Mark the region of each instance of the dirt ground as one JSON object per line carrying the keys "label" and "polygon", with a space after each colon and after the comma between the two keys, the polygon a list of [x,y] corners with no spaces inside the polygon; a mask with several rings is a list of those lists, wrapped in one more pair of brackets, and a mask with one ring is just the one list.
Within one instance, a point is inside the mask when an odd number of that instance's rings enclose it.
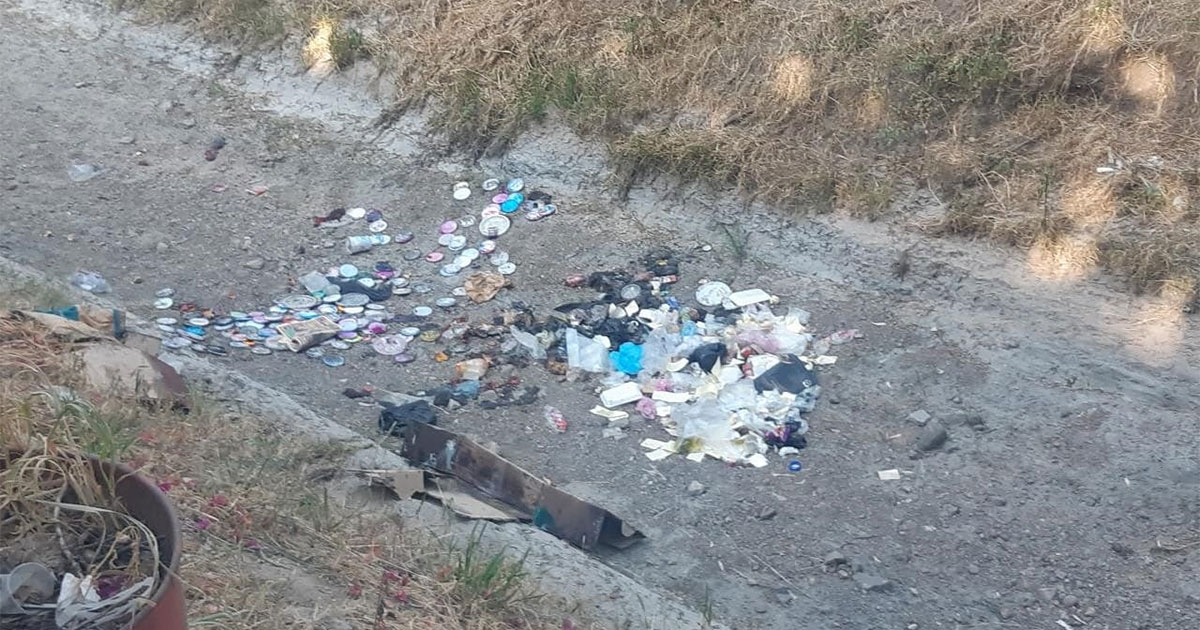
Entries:
{"label": "dirt ground", "polygon": [[[620,515],[646,532],[649,542],[602,558],[622,572],[701,607],[710,599],[717,619],[735,628],[1196,628],[1200,623],[1200,434],[1194,422],[1200,391],[1200,365],[1190,320],[1167,305],[1121,294],[1103,277],[1068,278],[1039,275],[1023,256],[966,242],[934,240],[889,226],[828,218],[790,221],[756,205],[661,180],[635,186],[627,203],[614,203],[588,181],[570,181],[594,159],[558,130],[546,127],[524,138],[505,161],[509,173],[555,194],[561,214],[537,225],[520,221],[502,242],[518,265],[513,287],[492,302],[436,315],[486,319],[519,300],[542,311],[581,295],[562,286],[563,275],[621,266],[663,242],[687,253],[678,294],[687,297],[702,277],[763,288],[812,313],[818,332],[859,327],[866,338],[838,347],[839,363],[827,370],[800,474],[791,474],[777,458],[764,470],[672,459],[651,464],[636,443],[665,434],[656,425],[635,423],[627,440],[604,439],[590,409],[595,383],[565,382],[537,367],[516,372],[570,419],[570,431],[560,435],[545,428],[539,404],[490,412],[468,404],[444,424],[496,443],[503,456]],[[68,30],[5,0],[0,77],[7,90],[0,130],[8,144],[0,160],[0,254],[63,278],[80,268],[96,269],[113,283],[113,299],[144,317],[154,317],[154,291],[171,286],[180,299],[229,310],[267,304],[301,274],[348,260],[335,241],[354,232],[314,230],[310,218],[339,206],[381,207],[392,228],[416,232],[415,245],[432,246],[437,223],[476,209],[478,199],[455,203],[448,194],[454,180],[494,174],[424,150],[401,156],[381,150],[351,126],[280,114],[224,79],[218,62],[204,75],[183,72],[131,45],[118,22],[92,31]],[[341,396],[342,388],[372,385],[401,392],[439,385],[451,376],[453,362],[433,362],[438,346],[422,345],[417,362],[403,368],[358,348],[335,370],[300,356],[212,358],[289,393],[314,409],[366,434],[374,431],[375,411]],[[921,408],[949,427],[947,446],[925,457],[911,458],[918,427],[906,418]],[[402,261],[402,246],[388,246],[385,255],[444,296],[449,288],[430,263]],[[72,163],[97,163],[104,172],[88,182],[71,182],[66,173]],[[747,235],[743,260],[719,223],[728,220]],[[891,263],[911,248],[911,272],[899,281]],[[201,155],[218,134],[229,142],[213,163]],[[842,574],[822,566],[832,551],[848,559]],[[937,201],[916,190],[907,202],[917,211]],[[900,481],[881,481],[876,470],[904,470]],[[261,197],[243,192],[257,183],[270,187]],[[707,487],[699,497],[685,491],[693,480]],[[429,303],[415,295],[396,304]]]}

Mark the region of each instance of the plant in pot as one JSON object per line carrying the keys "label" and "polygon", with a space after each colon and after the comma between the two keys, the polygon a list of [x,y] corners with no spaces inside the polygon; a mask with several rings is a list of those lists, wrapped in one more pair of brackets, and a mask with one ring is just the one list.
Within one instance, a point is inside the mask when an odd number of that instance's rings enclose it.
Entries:
{"label": "plant in pot", "polygon": [[7,630],[119,630],[183,630],[186,626],[182,587],[175,573],[179,563],[180,531],[172,508],[158,488],[125,466],[57,446],[44,439],[39,443],[0,452],[0,625]]}

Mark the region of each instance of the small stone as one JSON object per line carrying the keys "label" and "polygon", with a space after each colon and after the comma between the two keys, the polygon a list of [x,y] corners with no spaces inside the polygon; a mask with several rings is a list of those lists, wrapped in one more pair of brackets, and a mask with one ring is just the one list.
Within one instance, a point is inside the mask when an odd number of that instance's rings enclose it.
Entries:
{"label": "small stone", "polygon": [[150,163],[148,159],[144,158],[141,158],[136,161],[137,166],[144,166],[142,167],[150,166]]}
{"label": "small stone", "polygon": [[862,590],[872,592],[882,592],[888,590],[892,587],[892,581],[877,575],[866,573],[855,573],[854,580]]}
{"label": "small stone", "polygon": [[334,241],[330,240],[326,240],[321,242],[321,247],[326,248],[326,249],[333,248],[335,245]]}
{"label": "small stone", "polygon": [[494,402],[498,400],[498,393],[494,390],[485,390],[480,393],[479,398],[481,402],[487,401],[488,402]]}
{"label": "small stone", "polygon": [[908,420],[922,427],[926,425],[932,417],[928,412],[923,409],[919,409],[909,414]]}
{"label": "small stone", "polygon": [[942,447],[946,442],[948,438],[948,433],[946,429],[940,422],[932,421],[924,427],[920,433],[916,442],[916,447],[919,451],[928,452],[936,450]]}
{"label": "small stone", "polygon": [[464,405],[454,398],[450,398],[447,402],[446,408],[450,411],[454,411],[462,407]]}
{"label": "small stone", "polygon": [[843,565],[848,564],[848,558],[840,551],[835,550],[826,555],[823,560],[823,563],[826,567],[833,568]]}
{"label": "small stone", "polygon": [[917,623],[910,623],[906,626],[906,630],[918,630],[919,626]]}
{"label": "small stone", "polygon": [[135,143],[136,139],[132,136],[124,136],[117,140],[118,143],[124,145],[131,145]]}
{"label": "small stone", "polygon": [[962,404],[963,400],[962,396],[956,395],[951,398],[951,402],[955,404]]}
{"label": "small stone", "polygon": [[768,612],[769,608],[765,603],[758,603],[755,608],[755,612],[759,614],[764,614]]}
{"label": "small stone", "polygon": [[1057,591],[1057,587],[1044,587],[1037,590],[1038,598],[1046,602],[1052,602],[1055,598]]}
{"label": "small stone", "polygon": [[769,520],[775,517],[777,513],[776,509],[772,507],[764,507],[758,514],[757,518],[760,520]]}
{"label": "small stone", "polygon": [[977,575],[980,573],[980,569],[977,565],[971,564],[967,566],[968,572],[973,575]]}
{"label": "small stone", "polygon": [[619,418],[607,421],[607,426],[614,428],[621,429],[625,429],[629,427],[630,423],[630,418]]}
{"label": "small stone", "polygon": [[1082,615],[1086,617],[1094,617],[1098,611],[1093,607],[1088,607],[1083,610]]}
{"label": "small stone", "polygon": [[141,284],[145,281],[144,280],[141,276],[134,276],[131,280],[133,284]]}
{"label": "small stone", "polygon": [[13,191],[17,189],[18,185],[15,183],[10,183],[5,185],[5,190],[9,191]]}
{"label": "small stone", "polygon": [[294,253],[298,255],[303,255],[306,251],[306,247],[303,245],[297,245],[294,249]]}
{"label": "small stone", "polygon": [[836,395],[830,395],[829,400],[830,404],[837,405],[839,405],[841,402],[840,398]]}
{"label": "small stone", "polygon": [[1013,609],[1009,607],[1001,607],[998,612],[1000,618],[1006,620],[1012,618],[1015,614]]}
{"label": "small stone", "polygon": [[687,487],[687,491],[690,496],[698,496],[704,494],[706,491],[706,486],[698,481],[691,481]]}
{"label": "small stone", "polygon": [[188,117],[190,118],[185,118],[180,121],[180,126],[186,129],[189,129],[195,127],[197,123],[195,119]]}
{"label": "small stone", "polygon": [[1069,608],[1077,606],[1079,604],[1079,600],[1076,596],[1072,595],[1065,595],[1061,600],[1062,605]]}
{"label": "small stone", "polygon": [[176,105],[173,101],[169,99],[164,99],[157,102],[156,107],[158,110],[165,113],[170,111]]}
{"label": "small stone", "polygon": [[264,259],[260,258],[253,258],[244,262],[243,265],[246,269],[259,270],[264,269],[265,263]]}
{"label": "small stone", "polygon": [[169,245],[167,243],[159,241],[155,246],[155,251],[160,254],[166,253],[169,249]]}
{"label": "small stone", "polygon": [[775,597],[779,604],[785,606],[789,606],[797,599],[794,593],[785,588],[780,588],[775,591]]}

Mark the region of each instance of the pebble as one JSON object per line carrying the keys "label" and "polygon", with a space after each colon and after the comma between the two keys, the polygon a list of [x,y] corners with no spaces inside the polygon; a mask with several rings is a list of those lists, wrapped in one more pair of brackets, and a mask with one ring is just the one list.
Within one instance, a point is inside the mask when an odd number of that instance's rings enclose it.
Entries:
{"label": "pebble", "polygon": [[757,518],[760,520],[769,520],[773,518],[777,515],[777,510],[772,507],[764,507],[758,514]]}
{"label": "pebble", "polygon": [[916,447],[919,451],[928,452],[936,450],[942,447],[946,442],[948,438],[948,433],[945,427],[939,421],[932,421],[924,427],[917,438]]}
{"label": "pebble", "polygon": [[243,265],[246,268],[254,270],[260,270],[264,268],[265,264],[265,260],[261,258],[253,258],[244,262]]}
{"label": "pebble", "polygon": [[1045,587],[1038,589],[1037,593],[1039,598],[1046,602],[1052,602],[1057,594],[1057,587]]}
{"label": "pebble", "polygon": [[698,496],[703,494],[707,491],[705,485],[697,481],[691,481],[687,487],[687,491],[690,496]]}
{"label": "pebble", "polygon": [[158,242],[155,246],[156,252],[160,254],[165,253],[169,250],[169,245],[164,242]]}
{"label": "pebble", "polygon": [[880,576],[868,573],[854,573],[854,580],[863,591],[875,592],[880,592],[888,590],[892,587],[892,582],[889,580]]}
{"label": "pebble", "polygon": [[826,555],[823,560],[824,565],[831,568],[843,565],[848,564],[848,558],[840,551],[835,550]]}
{"label": "pebble", "polygon": [[118,143],[124,145],[130,145],[135,143],[136,139],[132,136],[124,136],[117,140]]}
{"label": "pebble", "polygon": [[1062,605],[1069,608],[1077,606],[1079,604],[1079,600],[1076,596],[1072,595],[1065,595],[1061,601]]}
{"label": "pebble", "polygon": [[134,276],[131,280],[133,284],[141,284],[145,281],[144,280],[141,276]]}
{"label": "pebble", "polygon": [[188,129],[195,127],[197,123],[194,118],[185,118],[180,121],[180,124],[183,128]]}

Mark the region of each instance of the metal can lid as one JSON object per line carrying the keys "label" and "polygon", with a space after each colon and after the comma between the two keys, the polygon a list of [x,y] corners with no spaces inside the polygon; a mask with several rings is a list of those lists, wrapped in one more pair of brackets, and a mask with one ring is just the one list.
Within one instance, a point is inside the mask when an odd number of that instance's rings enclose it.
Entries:
{"label": "metal can lid", "polygon": [[451,294],[458,297],[463,297],[467,296],[466,288],[462,286],[458,286],[453,288]]}
{"label": "metal can lid", "polygon": [[242,321],[248,319],[249,315],[245,312],[239,311],[230,311],[229,316],[238,321]]}
{"label": "metal can lid", "polygon": [[518,192],[524,189],[525,183],[522,178],[513,178],[508,181],[506,185],[506,190],[511,193],[512,192]]}
{"label": "metal can lid", "polygon": [[433,310],[427,306],[418,306],[414,307],[412,311],[413,315],[420,317],[427,317],[432,314]]}
{"label": "metal can lid", "polygon": [[211,323],[209,319],[202,317],[193,317],[195,318],[190,318],[186,321],[190,326],[199,327],[207,327]]}
{"label": "metal can lid", "polygon": [[429,253],[425,256],[425,261],[432,263],[437,263],[443,260],[444,254],[441,252],[434,251]]}
{"label": "metal can lid", "polygon": [[329,367],[339,367],[345,364],[345,358],[340,356],[334,355],[330,355],[322,357],[322,363]]}
{"label": "metal can lid", "polygon": [[519,205],[525,201],[525,196],[520,193],[513,193],[515,194],[510,194],[508,200],[505,202],[514,202]]}
{"label": "metal can lid", "polygon": [[184,337],[172,337],[167,339],[163,340],[162,345],[170,349],[182,349],[191,346],[192,342],[188,339]]}
{"label": "metal can lid", "polygon": [[338,269],[338,275],[344,278],[353,278],[359,276],[359,270],[355,265],[347,263],[339,266]]}
{"label": "metal can lid", "polygon": [[315,309],[319,314],[326,315],[331,315],[337,313],[337,308],[332,304],[322,304]]}
{"label": "metal can lid", "polygon": [[342,295],[338,303],[340,305],[344,307],[353,307],[364,306],[370,302],[370,298],[366,294],[360,293],[347,293]]}
{"label": "metal can lid", "polygon": [[282,306],[277,304],[270,306],[267,310],[267,314],[268,318],[271,314],[280,315],[287,313],[288,309]]}
{"label": "metal can lid", "polygon": [[156,291],[154,295],[158,298],[166,298],[171,297],[175,294],[175,290],[172,288],[164,288]]}
{"label": "metal can lid", "polygon": [[492,240],[485,240],[479,244],[478,248],[481,254],[490,254],[496,251],[497,247],[497,243]]}
{"label": "metal can lid", "polygon": [[480,216],[481,220],[493,216],[497,216],[502,214],[500,209],[500,205],[496,203],[492,203],[485,207],[481,212]]}
{"label": "metal can lid", "polygon": [[453,233],[457,230],[459,226],[457,222],[453,220],[447,220],[442,223],[439,227],[439,232],[444,235]]}
{"label": "metal can lid", "polygon": [[393,238],[395,243],[400,244],[404,244],[409,242],[414,239],[414,234],[411,232],[400,232],[395,234]]}
{"label": "metal can lid", "polygon": [[460,201],[465,200],[469,198],[471,194],[469,187],[464,187],[462,188],[458,188],[453,191],[453,198]]}
{"label": "metal can lid", "polygon": [[242,349],[251,347],[244,341],[234,340],[229,342],[229,347]]}
{"label": "metal can lid", "polygon": [[365,308],[361,306],[347,306],[342,308],[342,312],[348,315],[357,315],[363,313],[365,310]]}
{"label": "metal can lid", "polygon": [[341,298],[340,292],[327,295],[323,296],[322,302],[326,304],[336,304]]}
{"label": "metal can lid", "polygon": [[508,199],[508,195],[505,193],[498,193],[492,197],[492,203],[497,205],[504,203]]}
{"label": "metal can lid", "polygon": [[457,220],[458,225],[461,227],[468,227],[473,226],[476,222],[475,216],[470,215],[464,215]]}
{"label": "metal can lid", "polygon": [[446,246],[452,251],[457,251],[463,249],[467,242],[467,238],[462,235],[452,235],[450,241]]}
{"label": "metal can lid", "polygon": [[516,266],[513,262],[508,262],[497,267],[497,271],[503,275],[510,275],[516,271]]}
{"label": "metal can lid", "polygon": [[282,337],[274,337],[268,338],[263,342],[266,347],[274,350],[281,351],[287,349],[286,342]]}
{"label": "metal can lid", "polygon": [[174,303],[172,299],[168,297],[169,298],[160,298],[155,300],[153,304],[154,308],[158,310],[165,310],[171,308]]}
{"label": "metal can lid", "polygon": [[342,331],[337,334],[337,338],[343,340],[351,342],[357,342],[360,338],[357,331]]}
{"label": "metal can lid", "polygon": [[420,294],[426,294],[432,291],[432,289],[430,286],[423,284],[418,284],[413,287],[416,292]]}
{"label": "metal can lid", "polygon": [[438,330],[428,330],[422,332],[418,337],[419,340],[423,342],[431,343],[436,341],[440,338],[441,334]]}
{"label": "metal can lid", "polygon": [[257,345],[251,348],[251,353],[258,355],[268,355],[272,354],[272,350],[264,346],[259,346]]}
{"label": "metal can lid", "polygon": [[500,180],[495,178],[489,178],[482,183],[482,189],[486,191],[490,191],[495,190],[500,186]]}
{"label": "metal can lid", "polygon": [[501,215],[487,217],[480,221],[478,229],[481,234],[490,239],[503,235],[511,228],[511,221],[508,217]]}
{"label": "metal can lid", "polygon": [[625,300],[633,300],[642,295],[642,286],[635,284],[629,284],[622,287],[619,293],[621,298]]}
{"label": "metal can lid", "polygon": [[476,248],[472,247],[464,249],[461,253],[460,256],[465,258],[470,261],[473,261],[479,258],[481,252]]}
{"label": "metal can lid", "polygon": [[158,324],[156,327],[162,332],[174,334],[176,332],[175,327],[170,325]]}
{"label": "metal can lid", "polygon": [[501,212],[504,214],[511,214],[516,212],[519,208],[520,202],[511,197],[500,205]]}
{"label": "metal can lid", "polygon": [[376,353],[387,356],[393,356],[399,354],[405,350],[407,346],[407,340],[398,337],[390,336],[385,337],[380,337],[372,340],[371,344]]}
{"label": "metal can lid", "polygon": [[285,297],[280,300],[280,304],[285,307],[292,310],[302,310],[309,309],[315,306],[319,303],[318,299],[310,295],[304,295],[299,294],[295,295],[290,295]]}
{"label": "metal can lid", "polygon": [[361,219],[365,217],[368,211],[364,208],[358,207],[346,209],[346,215],[350,217],[355,220]]}
{"label": "metal can lid", "polygon": [[410,363],[415,360],[415,356],[411,354],[407,353],[400,353],[393,358],[397,363],[404,364]]}
{"label": "metal can lid", "polygon": [[228,351],[224,348],[220,346],[212,345],[208,345],[203,348],[206,353],[212,354],[216,356],[228,356]]}
{"label": "metal can lid", "polygon": [[420,259],[424,255],[421,251],[417,250],[408,250],[403,253],[402,257],[407,261],[414,261]]}
{"label": "metal can lid", "polygon": [[383,214],[381,210],[375,209],[371,209],[366,212],[365,219],[369,222],[375,222],[383,219]]}
{"label": "metal can lid", "polygon": [[457,266],[461,269],[469,267],[472,263],[474,259],[467,257],[461,254],[454,258],[453,264]]}
{"label": "metal can lid", "polygon": [[347,350],[351,348],[351,345],[345,341],[338,339],[334,339],[336,340],[331,340],[328,344],[329,347],[339,350]]}
{"label": "metal can lid", "polygon": [[408,337],[415,337],[422,333],[421,332],[420,328],[413,326],[409,326],[403,328],[399,331],[401,335]]}
{"label": "metal can lid", "polygon": [[435,304],[439,307],[444,308],[451,308],[457,304],[457,300],[452,297],[444,297],[436,300]]}
{"label": "metal can lid", "polygon": [[490,263],[495,266],[499,266],[505,264],[509,262],[509,254],[504,251],[499,251],[489,257]]}
{"label": "metal can lid", "polygon": [[383,232],[387,230],[388,226],[387,222],[381,219],[368,224],[368,230],[373,233],[378,234]]}
{"label": "metal can lid", "polygon": [[453,189],[456,190],[464,188],[469,188],[470,184],[468,181],[458,181],[453,185]]}
{"label": "metal can lid", "polygon": [[441,234],[437,240],[438,245],[443,246],[448,246],[451,242],[452,237],[453,239],[453,234]]}
{"label": "metal can lid", "polygon": [[228,316],[221,316],[213,319],[214,326],[231,326],[234,322],[233,318]]}
{"label": "metal can lid", "polygon": [[401,287],[393,290],[393,295],[400,296],[405,296],[409,295],[413,293],[413,289],[409,287]]}
{"label": "metal can lid", "polygon": [[172,326],[178,323],[178,321],[176,318],[168,317],[160,317],[155,320],[155,322],[160,325]]}
{"label": "metal can lid", "polygon": [[410,284],[410,280],[408,278],[401,276],[395,276],[390,282],[393,287],[400,288],[408,286]]}
{"label": "metal can lid", "polygon": [[461,271],[461,267],[453,262],[447,264],[442,266],[439,272],[442,276],[447,277],[455,275]]}
{"label": "metal can lid", "polygon": [[794,472],[800,472],[803,468],[802,464],[800,460],[792,460],[788,462],[788,467],[789,471]]}
{"label": "metal can lid", "polygon": [[384,305],[376,303],[370,303],[364,306],[369,311],[381,311],[386,308]]}

